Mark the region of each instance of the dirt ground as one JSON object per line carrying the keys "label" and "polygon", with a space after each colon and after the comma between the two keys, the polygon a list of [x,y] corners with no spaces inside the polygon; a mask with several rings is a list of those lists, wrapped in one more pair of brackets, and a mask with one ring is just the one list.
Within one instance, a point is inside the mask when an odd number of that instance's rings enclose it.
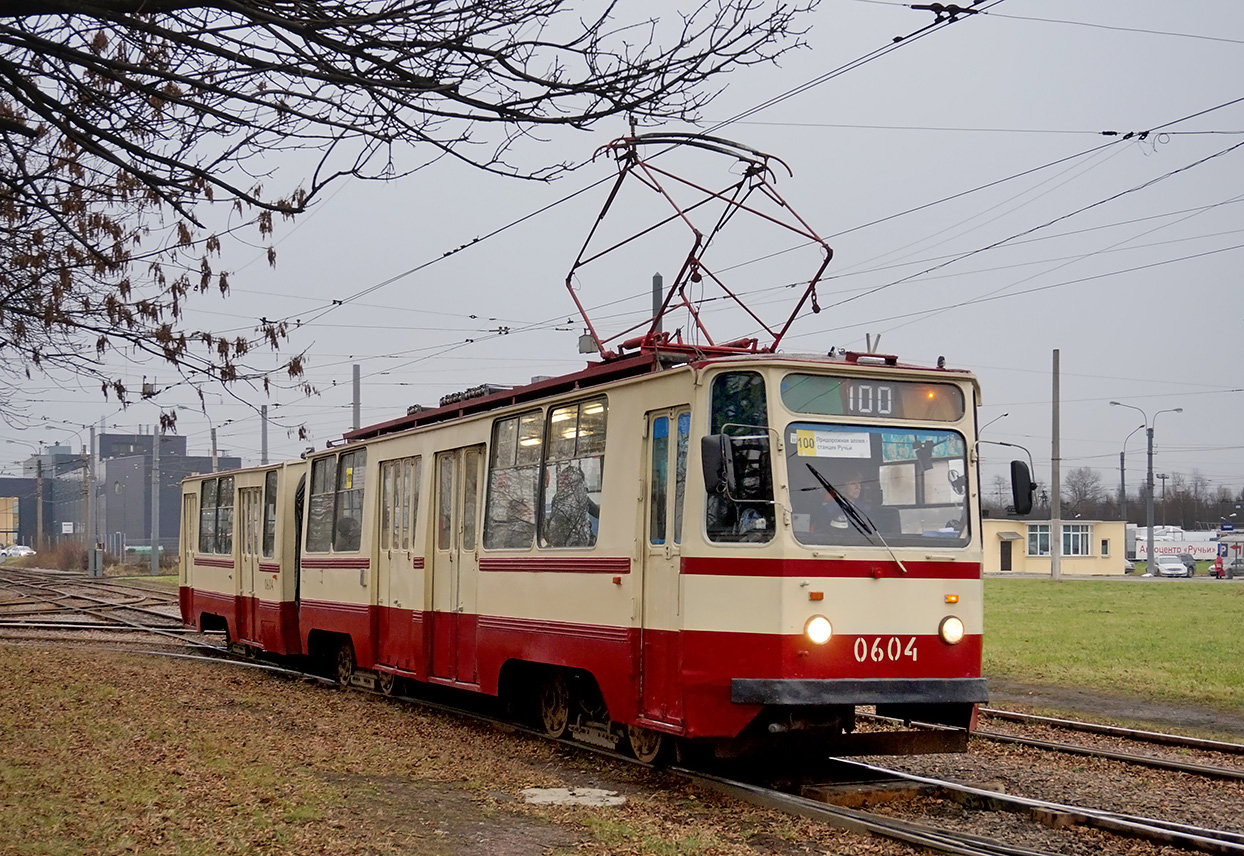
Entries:
{"label": "dirt ground", "polygon": [[[918,851],[720,798],[673,776],[601,758],[427,708],[247,669],[108,651],[0,646],[0,854],[300,854],[438,856],[569,856],[573,854],[668,854],[672,856],[794,856],[798,854],[907,855]],[[1174,730],[1203,725],[1223,731],[1223,715],[1098,696],[1084,692],[993,683],[993,706],[1149,725]],[[619,807],[529,805],[522,790],[532,788],[604,788],[627,798]],[[1233,716],[1230,725],[1244,738],[1244,722]]]}
{"label": "dirt ground", "polygon": [[[623,854],[675,856],[912,855],[916,850],[721,798],[681,779],[421,706],[231,666],[86,649],[49,649],[0,644],[0,854],[156,854],[160,856],[250,856],[328,854],[335,856],[554,856]],[[602,788],[626,797],[621,807],[528,805],[522,791],[531,788]]]}

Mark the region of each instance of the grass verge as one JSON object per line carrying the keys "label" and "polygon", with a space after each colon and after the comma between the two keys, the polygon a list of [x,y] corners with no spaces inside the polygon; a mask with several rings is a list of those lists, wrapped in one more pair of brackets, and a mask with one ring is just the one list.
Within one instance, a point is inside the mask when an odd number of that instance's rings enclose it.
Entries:
{"label": "grass verge", "polygon": [[1244,709],[1244,586],[1228,583],[1143,582],[990,578],[985,581],[984,673],[989,677],[1161,700],[1237,712]]}

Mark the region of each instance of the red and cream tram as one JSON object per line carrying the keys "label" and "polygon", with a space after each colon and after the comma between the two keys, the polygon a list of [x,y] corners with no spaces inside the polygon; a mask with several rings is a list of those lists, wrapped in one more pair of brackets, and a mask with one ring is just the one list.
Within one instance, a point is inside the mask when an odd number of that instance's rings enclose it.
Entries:
{"label": "red and cream tram", "polygon": [[[981,674],[982,606],[980,500],[976,450],[978,385],[967,372],[901,365],[892,357],[851,353],[824,357],[782,356],[777,346],[802,310],[817,312],[816,287],[833,253],[776,193],[769,155],[716,138],[664,134],[622,139],[601,150],[618,162],[619,176],[566,281],[601,359],[579,373],[507,389],[483,387],[442,400],[441,406],[345,434],[341,442],[294,463],[191,478],[184,482],[181,564],[181,614],[188,627],[224,629],[236,646],[330,663],[339,679],[393,688],[400,679],[500,697],[537,715],[547,732],[611,746],[625,742],[639,758],[652,759],[673,742],[730,756],[779,747],[832,753],[946,751],[967,745],[964,731],[856,730],[856,713],[862,706],[901,719],[965,727],[987,692]],[[604,237],[599,226],[630,176],[676,213],[657,223],[688,229],[690,249],[653,317],[608,339],[591,324],[580,298],[587,270],[604,256],[655,233],[641,226],[631,238]],[[756,215],[764,227],[813,250],[819,259],[786,323],[769,326],[726,281],[745,267],[709,265],[709,249],[758,249],[753,232],[732,240],[721,233]],[[732,156],[731,185],[717,192],[683,180],[639,154],[645,145]],[[702,312],[713,289],[773,338],[764,347],[754,338],[714,343]],[[661,331],[662,318],[683,315],[696,345]],[[1032,501],[1028,469],[1016,463],[1016,508]]]}
{"label": "red and cream tram", "polygon": [[832,753],[945,751],[966,745],[963,732],[855,731],[855,712],[865,706],[902,719],[965,726],[987,692],[981,674],[982,594],[978,480],[974,444],[978,384],[965,372],[900,365],[892,358],[849,353],[836,358],[688,353],[670,347],[596,364],[577,374],[462,400],[346,434],[342,443],[295,463],[189,478],[183,484],[181,612],[188,627],[225,629],[235,644],[282,655],[309,655],[331,663],[341,681],[374,681],[389,692],[399,678],[503,697],[536,711],[547,732],[612,745],[626,739],[637,756],[651,759],[675,738],[734,755],[785,743]]}

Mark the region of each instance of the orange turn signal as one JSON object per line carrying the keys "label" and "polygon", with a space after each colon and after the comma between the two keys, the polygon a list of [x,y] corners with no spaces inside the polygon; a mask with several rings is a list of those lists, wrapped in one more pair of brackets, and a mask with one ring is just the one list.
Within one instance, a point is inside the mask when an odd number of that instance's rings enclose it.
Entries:
{"label": "orange turn signal", "polygon": [[945,597],[945,602],[949,604],[959,603],[959,596],[956,594],[946,594]]}

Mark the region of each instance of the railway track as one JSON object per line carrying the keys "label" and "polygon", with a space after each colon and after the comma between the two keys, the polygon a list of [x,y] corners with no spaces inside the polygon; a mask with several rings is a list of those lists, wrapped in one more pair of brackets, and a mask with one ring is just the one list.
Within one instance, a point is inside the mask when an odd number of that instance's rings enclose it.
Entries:
{"label": "railway track", "polygon": [[101,647],[118,647],[138,643],[151,645],[153,636],[160,645],[176,648],[218,648],[199,634],[187,630],[181,625],[175,593],[116,582],[51,571],[2,570],[0,574],[0,639],[16,642],[53,642],[65,644],[89,644]]}
{"label": "railway track", "polygon": [[[1117,748],[1120,744],[1136,743],[1195,753],[1199,758],[1213,758],[1224,755],[1226,760],[1244,756],[1244,744],[1150,731],[1000,710],[982,709],[982,716],[1008,722],[1099,736],[1113,741],[1108,745],[1086,745],[1059,740],[1039,738],[978,727],[972,731],[972,740],[1011,744],[1047,751],[1100,759],[1224,780],[1244,781],[1244,766],[1209,763],[1175,755],[1156,755]],[[896,722],[888,718],[871,717],[874,721]],[[936,725],[924,724],[928,728],[943,728]]]}
{"label": "railway track", "polygon": [[[1127,837],[1133,853],[1139,841],[1148,841],[1154,853],[1170,852],[1167,848],[1209,853],[1244,854],[1244,834],[1173,821],[1009,794],[1002,791],[870,764],[827,758],[818,775],[802,775],[796,780],[775,782],[746,769],[671,767],[669,772],[703,787],[750,803],[805,817],[861,834],[883,837],[940,852],[973,856],[1026,856],[1083,851],[1076,846],[1034,845],[1033,840],[1052,835],[1078,841],[1083,834]],[[127,584],[111,585],[69,576],[42,576],[0,572],[0,638],[28,642],[38,633],[51,634],[37,641],[50,644],[100,644],[100,635],[159,641],[163,649],[143,652],[219,663],[227,653],[220,645],[193,639],[180,625],[173,593],[151,592]],[[486,709],[466,710],[442,698],[442,693],[390,695],[389,697],[487,722],[503,730],[539,734]],[[1010,819],[996,835],[963,828],[971,824],[939,822],[937,804],[953,805],[977,818],[1004,814]],[[1108,730],[1107,736],[1223,753],[1244,751],[1235,744],[1196,745],[1199,741],[1148,732],[1134,738]],[[235,664],[312,682],[333,683],[322,676],[278,665],[233,657]],[[1167,774],[1211,776],[1205,765],[1150,765]],[[638,761],[573,741],[561,741],[579,751],[596,752],[634,765]],[[1000,734],[1009,743],[1047,751],[1049,741],[1026,740]],[[989,715],[1004,721],[1025,723],[1024,715],[992,710]],[[1094,752],[1096,757],[1121,763],[1120,753]],[[1035,720],[1042,727],[1062,727],[1062,721]],[[1042,833],[1024,833],[1015,825],[1021,821]],[[1111,727],[1078,724],[1096,730]]]}
{"label": "railway track", "polygon": [[1223,753],[1233,755],[1244,755],[1244,744],[1185,736],[1060,718],[987,708],[982,708],[980,712],[983,716],[1017,723],[1043,725],[1068,731],[1122,738],[1138,742]]}

